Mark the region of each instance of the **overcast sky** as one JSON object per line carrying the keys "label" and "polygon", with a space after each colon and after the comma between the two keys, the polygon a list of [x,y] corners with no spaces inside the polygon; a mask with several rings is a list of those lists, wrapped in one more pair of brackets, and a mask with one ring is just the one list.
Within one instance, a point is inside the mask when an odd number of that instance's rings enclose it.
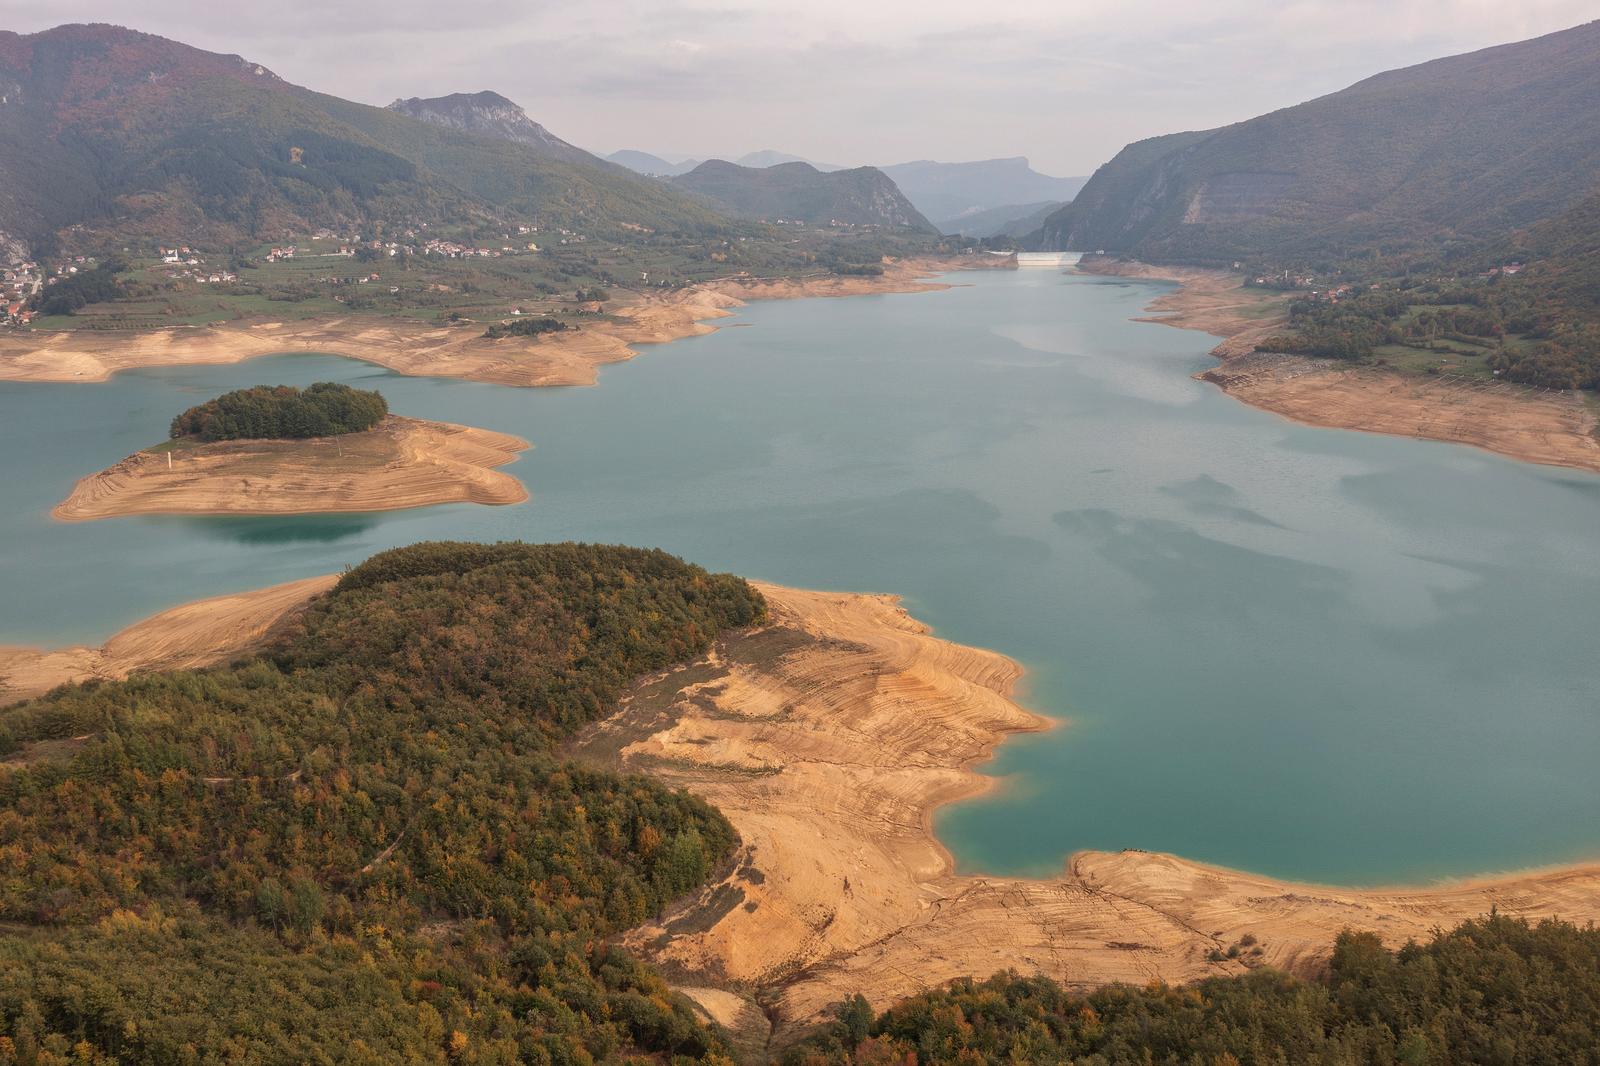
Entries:
{"label": "overcast sky", "polygon": [[0,27],[26,32],[69,21],[109,21],[258,61],[292,82],[369,103],[489,88],[514,99],[561,137],[603,154],[622,147],[703,157],[774,148],[841,165],[1027,155],[1048,174],[1087,174],[1131,139],[1219,125],[1315,97],[1382,70],[1574,26],[1599,14],[1595,0],[1008,0],[986,3],[904,0],[393,0],[377,3],[336,0],[0,0]]}

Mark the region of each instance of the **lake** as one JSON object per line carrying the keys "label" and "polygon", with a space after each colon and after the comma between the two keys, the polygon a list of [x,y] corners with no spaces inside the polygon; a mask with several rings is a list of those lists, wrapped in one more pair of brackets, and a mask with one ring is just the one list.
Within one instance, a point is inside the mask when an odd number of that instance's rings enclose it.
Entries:
{"label": "lake", "polygon": [[[1063,722],[1055,731],[1008,740],[990,768],[1004,787],[941,812],[937,830],[967,872],[1051,874],[1074,849],[1140,847],[1280,876],[1354,884],[1420,880],[1600,856],[1600,666],[1600,477],[1516,463],[1464,447],[1303,427],[1241,405],[1190,375],[1209,365],[1207,336],[1130,320],[1163,286],[1044,270],[956,275],[948,292],[753,304],[715,334],[647,349],[638,360],[603,369],[599,388],[531,390],[396,375],[355,361],[299,353],[234,365],[126,372],[102,384],[1,384],[0,643],[97,642],[118,628],[175,603],[339,569],[386,547],[437,538],[605,541],[662,547],[709,567],[801,586],[894,592],[943,636],[1009,653],[1029,669],[1022,702]],[[527,483],[533,499],[515,507],[446,506],[406,512],[278,518],[134,518],[61,525],[46,515],[78,478],[162,438],[177,411],[234,387],[324,380],[381,389],[396,412],[517,433],[535,446],[507,470]]]}

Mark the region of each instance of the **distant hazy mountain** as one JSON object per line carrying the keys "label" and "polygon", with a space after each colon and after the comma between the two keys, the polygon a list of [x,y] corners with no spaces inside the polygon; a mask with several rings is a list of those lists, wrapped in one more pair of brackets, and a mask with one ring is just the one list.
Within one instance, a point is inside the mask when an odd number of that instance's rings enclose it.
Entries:
{"label": "distant hazy mountain", "polygon": [[672,185],[694,192],[730,213],[756,219],[802,221],[814,225],[825,225],[832,221],[902,227],[933,231],[933,227],[880,170],[868,166],[825,173],[805,162],[790,162],[766,168],[754,168],[712,159],[671,180]]}
{"label": "distant hazy mountain", "polygon": [[841,165],[817,162],[803,157],[771,149],[765,149],[746,154],[733,161],[741,166],[755,168],[766,168],[793,162],[805,163],[822,172],[830,172],[849,169]]}
{"label": "distant hazy mountain", "polygon": [[553,153],[574,150],[553,138],[538,145],[491,138],[303,89],[238,56],[212,54],[167,39],[107,25],[69,25],[30,35],[0,32],[0,232],[38,245],[69,226],[80,226],[75,241],[105,244],[139,238],[221,244],[381,220],[397,224],[485,218],[508,214],[583,227],[584,232],[627,234],[624,225],[693,229],[723,224],[718,214],[670,187],[601,163],[557,159]]}
{"label": "distant hazy mountain", "polygon": [[1029,243],[1045,249],[1099,249],[1157,259],[1224,261],[1253,256],[1338,258],[1368,251],[1505,239],[1511,232],[1565,211],[1596,186],[1600,168],[1600,21],[1546,36],[1380,74],[1334,94],[1217,130],[1169,135],[1132,144],[1099,170],[1073,202],[1051,216]]}
{"label": "distant hazy mountain", "polygon": [[[1033,170],[1025,157],[958,163],[945,163],[927,160],[879,167],[923,216],[953,223],[967,216],[996,209],[1017,210],[1019,215],[1047,202],[1069,202],[1088,179],[1083,177],[1052,177]],[[674,164],[656,155],[625,149],[606,158],[643,174],[675,176],[687,173],[700,164],[696,159]],[[826,173],[847,169],[840,165],[821,163],[785,152],[768,149],[742,155],[732,162],[744,167],[763,168],[800,161]],[[970,228],[949,226],[946,233]]]}
{"label": "distant hazy mountain", "polygon": [[442,97],[398,99],[388,106],[389,110],[441,126],[486,135],[529,146],[543,158],[580,163],[599,163],[597,157],[551,134],[545,127],[530,119],[522,108],[508,99],[492,91],[457,93]]}
{"label": "distant hazy mountain", "polygon": [[[688,157],[675,163],[654,154],[625,148],[611,154],[605,159],[640,173],[658,176],[676,176],[689,172],[701,164],[702,160]],[[767,149],[741,155],[731,161],[740,166],[761,169],[792,162],[804,162],[822,172],[830,172],[847,169],[843,166],[816,162],[788,153]]]}
{"label": "distant hazy mountain", "polygon": [[1045,218],[1063,206],[1062,201],[1047,201],[1035,204],[1008,205],[970,213],[958,218],[937,222],[936,226],[945,234],[982,238],[998,236],[1024,237],[1039,229]]}
{"label": "distant hazy mountain", "polygon": [[931,218],[953,220],[982,211],[1014,205],[1039,204],[1046,201],[1070,201],[1088,180],[1081,177],[1051,177],[1034,171],[1025,157],[959,163],[945,163],[925,160],[882,167],[918,209]]}
{"label": "distant hazy mountain", "polygon": [[606,157],[607,161],[620,165],[638,173],[656,176],[674,176],[685,173],[699,165],[700,160],[690,159],[675,163],[646,152],[624,149],[613,153]]}

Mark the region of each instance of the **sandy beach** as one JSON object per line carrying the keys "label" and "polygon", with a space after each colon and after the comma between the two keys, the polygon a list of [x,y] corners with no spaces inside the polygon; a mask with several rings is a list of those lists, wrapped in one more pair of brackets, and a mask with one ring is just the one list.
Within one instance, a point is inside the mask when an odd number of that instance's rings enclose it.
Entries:
{"label": "sandy beach", "polygon": [[303,322],[252,321],[200,327],[179,327],[142,332],[40,331],[0,336],[0,381],[101,381],[121,370],[144,367],[233,363],[272,353],[311,351],[363,360],[406,375],[446,377],[523,387],[593,385],[600,366],[635,358],[638,345],[663,343],[714,331],[711,321],[728,316],[745,301],[926,291],[946,287],[926,279],[945,270],[1005,267],[1011,262],[995,257],[966,256],[949,259],[920,258],[887,263],[882,275],[766,279],[735,277],[672,292],[632,294],[607,316],[577,330],[528,338],[485,338],[484,323],[443,324],[359,315]]}
{"label": "sandy beach", "polygon": [[511,435],[451,424],[390,416],[371,431],[316,439],[226,441],[177,449],[169,453],[139,452],[102,471],[82,478],[51,514],[59,520],[78,521],[141,514],[292,514],[389,510],[459,502],[499,505],[523,502],[529,495],[518,479],[493,469],[512,461],[529,444]]}
{"label": "sandy beach", "polygon": [[1221,365],[1198,375],[1239,400],[1305,424],[1467,444],[1523,461],[1600,471],[1600,437],[1596,437],[1597,409],[1579,393],[1528,389],[1508,383],[1477,383],[1443,377],[1429,378],[1332,360],[1255,352],[1256,344],[1284,328],[1287,296],[1245,288],[1240,277],[1221,271],[1094,259],[1080,267],[1089,273],[1179,282],[1181,288],[1152,300],[1147,321],[1203,331],[1224,338],[1213,350]]}
{"label": "sandy beach", "polygon": [[[847,995],[862,992],[878,1007],[957,977],[1014,968],[1086,987],[1114,981],[1185,981],[1266,964],[1304,973],[1315,968],[1343,928],[1372,929],[1396,943],[1496,908],[1513,915],[1600,919],[1600,865],[1414,888],[1357,890],[1290,883],[1146,852],[1080,852],[1055,879],[961,876],[930,830],[935,808],[993,785],[973,771],[1008,734],[1050,726],[1010,699],[1021,669],[1002,655],[938,640],[887,596],[808,592],[763,585],[774,620],[761,630],[724,639],[702,660],[643,683],[615,716],[587,732],[572,748],[578,758],[655,775],[716,805],[737,827],[743,844],[731,873],[687,905],[628,936],[627,944],[658,964],[709,1012],[737,1026],[746,1041],[782,1040]],[[1261,951],[1240,961],[1225,956],[1248,934]],[[769,1018],[779,1032],[756,1032]]]}
{"label": "sandy beach", "polygon": [[97,648],[80,646],[50,650],[0,645],[0,704],[35,696],[67,682],[94,679],[121,679],[136,671],[191,668],[216,663],[255,646],[281,620],[333,586],[339,575],[330,574],[184,604],[126,627]]}

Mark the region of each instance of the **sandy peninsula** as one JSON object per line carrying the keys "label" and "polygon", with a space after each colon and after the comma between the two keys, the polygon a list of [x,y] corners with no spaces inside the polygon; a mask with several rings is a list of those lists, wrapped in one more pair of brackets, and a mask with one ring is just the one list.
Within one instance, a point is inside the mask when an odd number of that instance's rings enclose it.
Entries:
{"label": "sandy peninsula", "polygon": [[216,663],[258,645],[278,623],[304,606],[312,597],[330,589],[339,575],[324,575],[242,593],[211,598],[178,606],[136,623],[114,635],[98,648],[80,646],[51,650],[0,646],[0,704],[35,696],[67,682],[95,679],[119,680],[134,672],[198,667]]}
{"label": "sandy peninsula", "polygon": [[1152,301],[1148,321],[1204,331],[1223,338],[1212,353],[1221,363],[1200,375],[1239,400],[1306,424],[1467,444],[1523,461],[1600,471],[1600,437],[1596,437],[1597,408],[1580,394],[1538,390],[1500,382],[1479,383],[1409,375],[1332,360],[1255,352],[1256,344],[1282,330],[1286,320],[1286,296],[1246,288],[1241,277],[1221,271],[1093,259],[1079,266],[1086,272],[1178,282],[1181,287]]}
{"label": "sandy peninsula", "polygon": [[13,334],[0,338],[0,381],[100,381],[121,370],[142,367],[233,363],[272,353],[312,351],[360,359],[406,375],[451,377],[515,387],[594,385],[599,366],[631,359],[638,354],[637,345],[662,343],[715,330],[710,323],[750,300],[915,292],[947,287],[926,279],[942,271],[1011,266],[1009,258],[973,255],[948,259],[922,258],[888,262],[881,276],[840,276],[829,274],[792,278],[731,277],[678,291],[633,293],[605,316],[572,331],[534,337],[485,338],[483,323],[443,324],[359,315],[300,322],[257,321],[134,332],[57,331]]}
{"label": "sandy peninsula", "polygon": [[512,461],[529,444],[517,437],[481,429],[390,415],[371,430],[328,438],[228,441],[133,454],[107,469],[84,477],[51,513],[57,520],[78,521],[141,514],[293,514],[387,510],[460,502],[500,505],[522,502],[529,497],[519,480],[493,469]]}
{"label": "sandy peninsula", "polygon": [[704,797],[734,822],[743,843],[730,873],[691,902],[626,938],[703,1006],[753,1044],[780,1041],[846,995],[861,992],[879,1007],[954,978],[1014,968],[1086,987],[1114,981],[1185,981],[1244,968],[1225,954],[1248,933],[1262,952],[1248,961],[1303,972],[1314,968],[1344,927],[1375,930],[1394,943],[1496,908],[1515,915],[1600,919],[1600,865],[1420,888],[1369,891],[1293,884],[1146,852],[1077,853],[1058,878],[959,876],[929,827],[940,804],[979,793],[992,782],[973,771],[1008,734],[1049,726],[1010,699],[1021,670],[1003,655],[938,640],[887,596],[808,592],[762,585],[773,615],[768,627],[722,639],[707,657],[642,683],[616,715],[582,735],[572,751],[579,758],[650,774]]}

